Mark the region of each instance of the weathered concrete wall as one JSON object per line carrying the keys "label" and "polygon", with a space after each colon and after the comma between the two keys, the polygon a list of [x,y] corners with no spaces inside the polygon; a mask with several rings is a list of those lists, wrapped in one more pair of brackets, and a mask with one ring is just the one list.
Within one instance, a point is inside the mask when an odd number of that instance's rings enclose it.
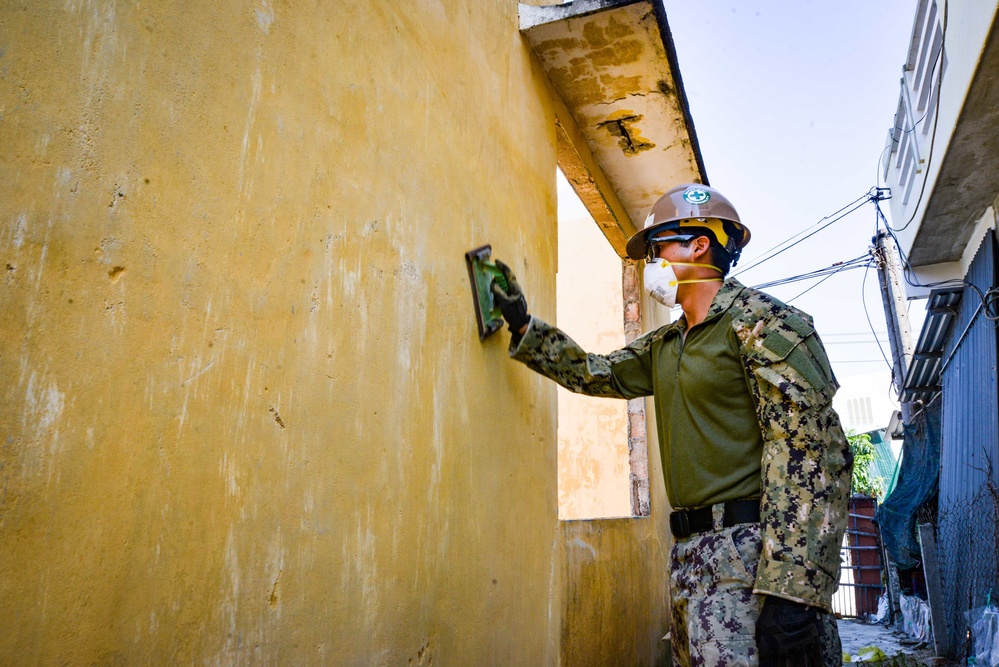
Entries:
{"label": "weathered concrete wall", "polygon": [[[631,500],[626,401],[579,395],[558,387],[558,490],[560,519],[569,519],[631,516]],[[557,294],[557,324],[587,351],[606,353],[624,346],[621,260],[593,220],[587,216],[559,219]]]}
{"label": "weathered concrete wall", "polygon": [[554,124],[543,76],[518,33],[514,2],[81,2],[6,2],[0,10],[0,234],[4,285],[0,291],[0,396],[0,657],[7,664],[430,664],[544,664],[557,660],[561,595],[557,545],[554,387],[506,359],[506,334],[478,343],[462,252],[488,241],[522,273],[534,307],[553,311],[555,264]]}
{"label": "weathered concrete wall", "polygon": [[518,271],[535,313],[555,312],[555,126],[548,82],[518,32],[515,2],[342,3],[37,1],[0,6],[0,375],[0,662],[15,664],[579,664],[572,656],[625,654],[657,661],[651,638],[663,629],[661,471],[653,480],[653,519],[565,527],[556,520],[556,388],[506,357],[506,332],[479,344],[462,253],[487,242]]}
{"label": "weathered concrete wall", "polygon": [[[651,459],[637,469],[648,470],[650,517],[563,521],[561,526],[562,572],[565,594],[561,636],[561,665],[668,665],[669,645],[661,639],[669,628],[668,578],[668,511],[654,426],[649,436]],[[558,441],[559,514],[564,518],[626,517],[632,513],[626,401],[579,396],[559,388]],[[589,351],[608,352],[624,345],[621,260],[591,219],[560,219],[557,294],[558,325]],[[670,315],[666,309],[645,304],[649,325]]]}
{"label": "weathered concrete wall", "polygon": [[[561,665],[671,665],[669,642],[661,640],[669,629],[669,551],[671,543],[668,526],[668,515],[671,510],[666,499],[653,405],[649,397],[644,414],[648,436],[647,468],[650,516],[637,518],[566,521],[561,524],[562,563],[565,598],[562,620]],[[670,311],[650,299],[643,291],[641,302],[645,331],[670,323]]]}
{"label": "weathered concrete wall", "polygon": [[562,522],[565,553],[563,559],[566,602],[562,623],[561,665],[670,665],[669,641],[662,640],[669,628],[668,575],[669,542],[667,537],[661,472],[658,460],[651,462],[658,475],[651,488],[652,516],[644,518]]}

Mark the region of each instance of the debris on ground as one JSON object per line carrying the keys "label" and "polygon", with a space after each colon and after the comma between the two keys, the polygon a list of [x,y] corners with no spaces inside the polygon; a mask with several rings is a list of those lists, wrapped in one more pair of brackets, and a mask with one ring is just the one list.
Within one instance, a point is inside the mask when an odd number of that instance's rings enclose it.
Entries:
{"label": "debris on ground", "polygon": [[933,656],[933,646],[926,642],[916,642],[904,633],[891,630],[885,625],[869,623],[854,619],[839,619],[838,624],[843,654],[843,663],[851,665],[875,665],[879,667],[937,667],[947,663]]}

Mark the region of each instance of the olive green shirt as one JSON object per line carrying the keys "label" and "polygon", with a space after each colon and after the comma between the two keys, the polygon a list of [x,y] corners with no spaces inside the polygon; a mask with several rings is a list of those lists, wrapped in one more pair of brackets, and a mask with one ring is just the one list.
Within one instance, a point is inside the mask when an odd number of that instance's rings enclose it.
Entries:
{"label": "olive green shirt", "polygon": [[840,547],[846,524],[853,456],[831,402],[837,386],[823,347],[808,315],[729,278],[716,295],[704,321],[687,332],[684,318],[643,336],[621,349],[603,356],[585,352],[563,332],[534,317],[522,339],[511,343],[510,355],[576,393],[624,398],[654,395],[667,496],[674,507],[694,507],[760,495],[763,544],[755,591],[831,609],[831,597],[838,578]]}
{"label": "olive green shirt", "polygon": [[[740,345],[727,312],[719,311],[688,331],[684,318],[637,357],[618,357],[610,365],[610,383],[620,397],[628,399],[654,395],[660,447],[667,497],[672,508],[696,508],[736,499],[760,497],[762,438],[739,350]],[[529,336],[538,336],[548,325],[535,317],[519,348],[531,347]]]}

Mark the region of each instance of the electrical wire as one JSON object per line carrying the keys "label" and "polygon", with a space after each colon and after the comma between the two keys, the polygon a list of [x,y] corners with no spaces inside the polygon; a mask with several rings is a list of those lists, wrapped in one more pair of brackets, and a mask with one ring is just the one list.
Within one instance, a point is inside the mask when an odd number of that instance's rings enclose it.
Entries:
{"label": "electrical wire", "polygon": [[910,262],[893,230],[886,225],[887,234],[892,238],[899,253],[903,269],[902,273],[904,279],[909,286],[926,289],[943,288],[971,288],[976,294],[981,302],[985,318],[990,321],[999,323],[999,286],[993,286],[984,292],[976,285],[963,279],[953,279],[928,283],[921,283],[910,278],[913,271]]}
{"label": "electrical wire", "polygon": [[[880,190],[882,180],[882,174],[880,166],[887,152],[890,156],[890,150],[894,147],[896,143],[893,136],[887,145],[882,149],[877,162],[876,173],[876,177],[875,181]],[[926,119],[928,112],[924,112],[922,116],[918,120],[914,121],[912,126],[907,130],[903,129],[901,130],[902,134],[908,134],[912,132]],[[891,131],[894,135],[894,126]]]}
{"label": "electrical wire", "polygon": [[866,338],[868,339],[847,341],[833,340],[825,340],[825,345],[830,346],[848,346],[869,345],[884,342],[884,339],[880,339]]}
{"label": "electrical wire", "polygon": [[[875,200],[875,208],[880,220],[884,222],[886,233],[892,238],[899,253],[903,271],[903,278],[908,285],[912,287],[933,289],[934,288],[941,288],[965,286],[968,284],[962,279],[952,279],[928,283],[920,283],[914,280],[911,276],[914,272],[907,256],[895,232],[888,223],[886,218],[880,208],[879,202]],[[876,230],[881,228],[876,226]]]}
{"label": "electrical wire", "polygon": [[[870,265],[869,263],[865,270],[862,285],[862,289],[861,293],[863,306],[866,318],[872,333],[874,333],[876,339],[877,337],[873,324],[871,320],[868,307],[866,301],[866,281],[869,273]],[[888,361],[880,341],[876,341],[878,344],[878,348],[883,358],[891,373],[894,379],[895,371],[892,363]]]}
{"label": "electrical wire", "polygon": [[868,360],[829,360],[834,364],[860,363],[876,363],[878,364],[883,363],[883,359],[872,359]]}
{"label": "electrical wire", "polygon": [[999,322],[999,287],[993,287],[983,293],[979,287],[967,281],[964,286],[970,287],[976,292],[982,304],[985,318],[994,322]]}
{"label": "electrical wire", "polygon": [[844,270],[847,270],[851,268],[861,268],[858,266],[845,266],[831,273],[830,273],[817,282],[807,288],[795,296],[787,300],[786,303],[790,304],[792,302],[821,284],[833,276]]}
{"label": "electrical wire", "polygon": [[984,292],[976,285],[963,279],[953,279],[928,283],[921,283],[916,281],[911,277],[914,272],[910,262],[893,228],[889,224],[880,207],[878,199],[875,203],[876,212],[880,220],[884,222],[886,232],[892,239],[900,256],[903,278],[909,286],[926,289],[943,288],[971,288],[977,295],[981,303],[985,318],[999,325],[999,286],[993,286]]}
{"label": "electrical wire", "polygon": [[754,289],[767,289],[772,287],[815,278],[824,277],[829,277],[844,270],[856,268],[862,268],[870,263],[871,259],[867,254],[853,259],[835,263],[827,267],[803,274],[796,275],[767,282],[754,285]]}
{"label": "electrical wire", "polygon": [[[868,192],[830,214],[825,216],[812,225],[813,226],[821,223],[822,221],[838,214],[845,209],[860,201],[869,195],[869,190]],[[772,251],[802,235],[808,232],[810,227],[804,229],[772,247],[760,254],[760,256],[764,255]]]}
{"label": "electrical wire", "polygon": [[[733,274],[733,278],[740,275],[775,257],[835,223],[859,208],[871,198],[871,191],[869,191],[833,213],[823,217],[812,226],[818,225],[833,216],[837,216],[818,229],[807,228],[772,247],[753,260],[752,264],[742,268]],[[846,208],[850,209],[841,214]]]}

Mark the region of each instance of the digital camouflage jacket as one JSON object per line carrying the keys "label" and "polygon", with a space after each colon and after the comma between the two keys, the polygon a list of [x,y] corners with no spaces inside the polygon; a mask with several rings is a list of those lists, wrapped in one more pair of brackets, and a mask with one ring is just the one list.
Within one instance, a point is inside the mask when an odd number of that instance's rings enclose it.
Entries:
{"label": "digital camouflage jacket", "polygon": [[[761,522],[763,546],[755,584],[756,593],[770,594],[831,610],[831,598],[839,577],[839,556],[847,518],[853,455],[831,402],[837,386],[824,349],[807,314],[729,278],[714,299],[704,322],[725,316],[738,338],[739,351],[763,440],[761,468]],[[685,318],[644,335],[620,350],[604,355],[588,354],[561,331],[534,317],[522,339],[511,343],[511,356],[576,393],[629,399],[651,393],[619,379],[662,358],[660,347],[686,330]],[[657,393],[650,370],[645,385]],[[661,368],[656,377],[669,378]]]}

